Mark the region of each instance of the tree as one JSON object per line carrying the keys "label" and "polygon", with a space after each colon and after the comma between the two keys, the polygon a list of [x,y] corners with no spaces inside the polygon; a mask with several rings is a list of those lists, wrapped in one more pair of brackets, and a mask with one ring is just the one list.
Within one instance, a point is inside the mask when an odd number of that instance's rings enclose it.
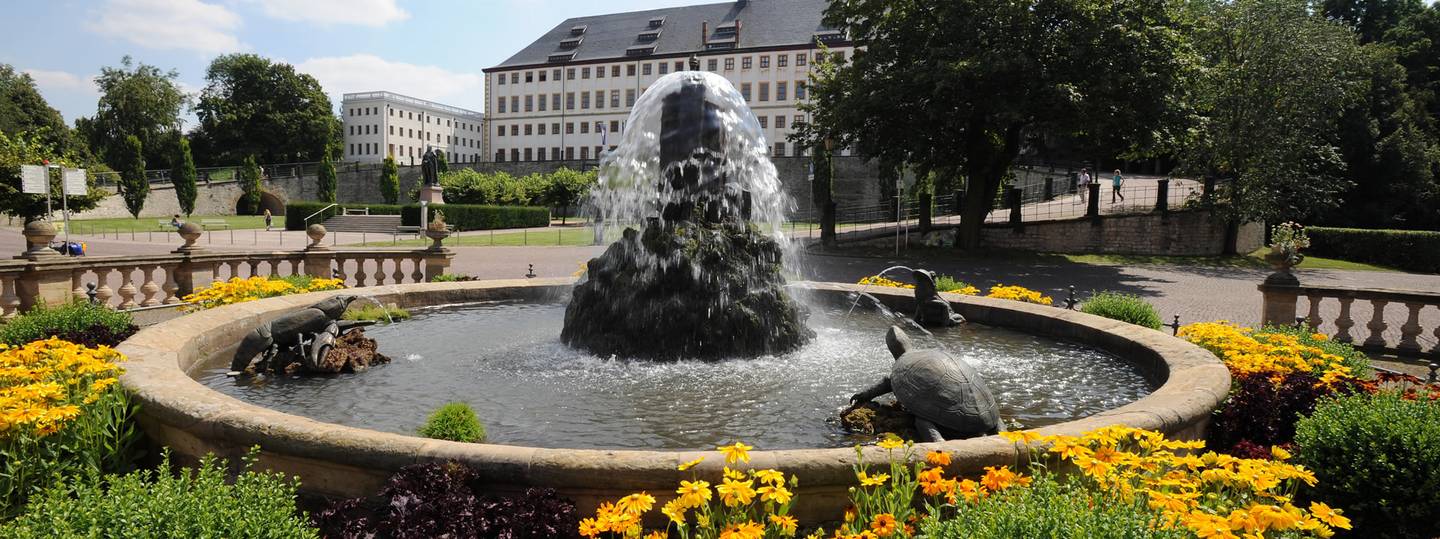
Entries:
{"label": "tree", "polygon": [[336,202],[337,176],[335,167],[328,153],[323,155],[317,174],[317,198],[322,202],[332,203]]}
{"label": "tree", "polygon": [[[26,194],[21,191],[21,165],[37,165],[47,162],[68,167],[81,166],[80,162],[59,152],[54,145],[46,142],[38,133],[8,135],[0,131],[0,211],[7,215],[22,218],[26,223],[46,216],[47,200],[46,195]],[[67,202],[71,211],[84,211],[95,208],[105,196],[104,192],[94,187],[93,179],[97,172],[103,172],[104,166],[93,164],[89,168],[89,189],[85,195],[69,196]],[[52,175],[50,189],[52,193],[61,193],[60,177]]]}
{"label": "tree", "polygon": [[163,73],[159,68],[142,63],[136,65],[130,56],[124,56],[121,67],[105,67],[95,80],[101,95],[95,117],[78,119],[77,127],[100,158],[116,169],[124,169],[124,164],[129,162],[127,136],[136,136],[143,146],[145,162],[157,166],[166,166],[171,158],[168,143],[173,141],[180,127],[180,111],[190,100],[177,83],[178,73],[173,70]]}
{"label": "tree", "polygon": [[382,195],[387,204],[396,204],[399,198],[400,190],[398,172],[398,168],[392,156],[387,156],[383,162],[379,186]]}
{"label": "tree", "polygon": [[269,163],[319,160],[331,147],[340,145],[340,122],[333,113],[331,102],[316,79],[309,75],[296,72],[293,66],[252,54],[232,54],[216,57],[207,68],[206,83],[195,109],[200,124],[192,135],[203,140],[201,162],[214,165],[233,163],[248,155],[254,155]]}
{"label": "tree", "polygon": [[1180,123],[1182,80],[1190,59],[1172,3],[1156,1],[1038,0],[1019,2],[1004,0],[833,0],[824,17],[827,25],[844,30],[859,47],[849,63],[823,61],[812,82],[811,123],[803,125],[794,140],[810,148],[829,138],[889,167],[907,163],[924,170],[958,170],[966,177],[967,189],[960,233],[961,247],[978,246],[980,228],[1003,178],[1027,139],[1051,132],[1123,138],[1137,154],[1159,146],[1173,136],[1167,129]]}
{"label": "tree", "polygon": [[1321,0],[1318,5],[1324,15],[1347,26],[1356,32],[1362,44],[1383,40],[1387,31],[1399,25],[1402,20],[1418,13],[1425,9],[1425,3],[1421,0]]}
{"label": "tree", "polygon": [[12,66],[0,63],[0,132],[12,135],[25,134],[35,136],[42,142],[60,151],[68,150],[70,143],[70,131],[59,111],[49,106],[35,86],[33,78],[29,74],[15,71]]}
{"label": "tree", "polygon": [[444,152],[440,150],[436,150],[437,166],[437,174],[447,172],[449,171],[448,161]]}
{"label": "tree", "polygon": [[238,180],[242,189],[242,209],[245,214],[253,215],[259,213],[262,199],[262,189],[261,180],[262,172],[254,156],[250,155],[245,157],[238,174]]}
{"label": "tree", "polygon": [[570,208],[587,195],[590,190],[597,180],[597,174],[593,172],[581,172],[562,167],[549,175],[548,182],[544,187],[543,198],[546,204],[553,207],[561,208],[562,224],[564,224]]}
{"label": "tree", "polygon": [[1242,0],[1211,4],[1201,13],[1195,41],[1205,60],[1204,75],[1196,78],[1196,108],[1202,116],[1186,158],[1190,171],[1233,180],[1226,186],[1223,209],[1234,220],[1276,221],[1301,218],[1337,205],[1338,194],[1346,188],[1345,163],[1338,147],[1338,127],[1342,114],[1363,95],[1367,85],[1359,46],[1350,31],[1310,11],[1305,0]]}
{"label": "tree", "polygon": [[833,197],[832,156],[829,149],[822,143],[814,146],[811,155],[811,164],[813,177],[812,186],[812,202],[819,220],[821,243],[824,247],[833,247],[835,243],[836,208]]}
{"label": "tree", "polygon": [[125,135],[124,150],[120,151],[115,157],[119,165],[120,178],[119,185],[120,193],[131,216],[137,218],[142,210],[149,191],[149,184],[145,174],[145,164],[142,141],[135,135]]}
{"label": "tree", "polygon": [[181,136],[177,144],[177,155],[173,160],[175,165],[171,172],[171,179],[181,212],[188,217],[193,213],[197,196],[196,178],[197,174],[190,148],[189,140]]}

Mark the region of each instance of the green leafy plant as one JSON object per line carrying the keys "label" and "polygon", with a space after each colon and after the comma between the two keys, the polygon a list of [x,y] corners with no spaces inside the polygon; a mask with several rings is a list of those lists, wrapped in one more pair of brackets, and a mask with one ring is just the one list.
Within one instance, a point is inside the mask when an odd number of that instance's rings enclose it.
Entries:
{"label": "green leafy plant", "polygon": [[1373,537],[1433,537],[1440,533],[1440,427],[1440,402],[1423,398],[1411,401],[1396,390],[1372,395],[1355,395],[1322,402],[1311,416],[1301,419],[1296,426],[1297,460],[1312,469],[1318,481],[1313,496],[1344,510],[1356,527]]}
{"label": "green leafy plant", "polygon": [[244,459],[244,468],[232,485],[228,484],[225,462],[213,455],[202,458],[198,469],[184,469],[176,476],[167,472],[171,469],[168,452],[164,457],[159,471],[147,470],[119,476],[74,478],[69,484],[51,489],[31,503],[23,515],[0,528],[0,536],[19,539],[60,537],[121,538],[137,537],[186,539],[195,538],[315,538],[318,533],[307,525],[307,518],[295,505],[297,482],[280,474],[250,472],[257,459],[257,450],[252,450]]}
{"label": "green leafy plant", "polygon": [[243,193],[242,197],[243,205],[241,211],[246,214],[259,214],[262,199],[261,170],[253,155],[249,155],[244,160],[239,172],[238,180]]}
{"label": "green leafy plant", "polygon": [[452,402],[444,405],[431,414],[427,421],[418,431],[420,435],[428,438],[464,442],[483,442],[486,436],[485,429],[473,410],[466,404],[462,402]]}
{"label": "green leafy plant", "polygon": [[1428,231],[1308,227],[1311,244],[1310,252],[1313,256],[1384,265],[1415,272],[1440,273],[1440,232]]}
{"label": "green leafy plant", "polygon": [[336,202],[337,177],[335,167],[328,153],[322,159],[317,172],[317,198],[322,202],[327,204]]}
{"label": "green leafy plant", "polygon": [[399,201],[400,189],[398,171],[398,167],[393,157],[386,157],[382,164],[382,168],[379,180],[379,188],[382,196],[387,204],[395,204]]}
{"label": "green leafy plant", "polygon": [[966,282],[957,280],[948,275],[938,275],[935,282],[937,291],[942,292],[954,292],[969,295],[974,295],[978,293],[978,289]]}
{"label": "green leafy plant", "polygon": [[188,138],[180,137],[177,146],[177,154],[171,174],[171,179],[181,212],[188,216],[193,214],[197,195],[196,176],[197,174]]}
{"label": "green leafy plant", "polygon": [[1138,296],[1108,291],[1094,294],[1082,304],[1081,311],[1086,313],[1100,316],[1158,330],[1162,325],[1159,314],[1153,306]]}
{"label": "green leafy plant", "polygon": [[145,176],[145,161],[143,157],[143,150],[140,139],[133,135],[125,136],[124,143],[117,158],[120,163],[120,190],[127,209],[131,215],[138,218],[149,192],[148,180]]}
{"label": "green leafy plant", "polygon": [[1100,491],[1089,489],[1074,478],[1062,478],[1052,474],[1038,474],[1030,488],[1007,489],[969,504],[956,505],[954,510],[929,515],[919,526],[923,536],[937,538],[1004,539],[1027,537],[1062,539],[1179,539],[1193,536],[1185,529],[1162,530],[1151,525],[1158,516],[1140,503],[1118,503]]}
{"label": "green leafy plant", "polygon": [[344,313],[343,318],[347,320],[355,320],[385,322],[409,319],[412,315],[409,311],[392,305],[388,305],[383,307],[372,304],[368,304],[358,307],[353,307]]}
{"label": "green leafy plant", "polygon": [[12,346],[21,346],[34,341],[55,337],[74,343],[93,347],[101,345],[114,346],[137,331],[130,314],[84,301],[78,301],[53,307],[40,305],[0,326],[0,342]]}
{"label": "green leafy plant", "polygon": [[448,273],[435,276],[429,282],[463,282],[477,280],[472,276],[453,273]]}

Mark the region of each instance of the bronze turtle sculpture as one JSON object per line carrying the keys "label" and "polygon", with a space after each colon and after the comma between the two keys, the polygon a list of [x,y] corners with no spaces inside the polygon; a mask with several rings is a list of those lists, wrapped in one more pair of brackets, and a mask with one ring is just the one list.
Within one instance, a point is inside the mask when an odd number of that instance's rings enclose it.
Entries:
{"label": "bronze turtle sculpture", "polygon": [[964,318],[953,311],[949,302],[940,297],[936,284],[936,274],[930,270],[917,269],[911,271],[915,282],[915,294],[916,308],[915,321],[925,327],[943,327],[954,326],[964,322]]}
{"label": "bronze turtle sculpture", "polygon": [[887,335],[887,345],[895,360],[891,374],[874,386],[851,397],[853,407],[892,391],[903,407],[915,415],[915,425],[920,441],[929,442],[968,438],[998,433],[1001,425],[998,408],[994,397],[976,370],[966,362],[935,349],[915,350],[905,332],[892,326]]}

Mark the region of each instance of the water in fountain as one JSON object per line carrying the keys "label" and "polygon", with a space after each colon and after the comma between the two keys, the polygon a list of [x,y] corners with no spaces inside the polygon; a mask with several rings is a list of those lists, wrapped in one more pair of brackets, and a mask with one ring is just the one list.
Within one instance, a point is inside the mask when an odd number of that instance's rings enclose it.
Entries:
{"label": "water in fountain", "polygon": [[619,147],[604,159],[591,203],[609,227],[644,223],[643,232],[630,228],[601,256],[588,262],[586,279],[576,286],[561,335],[563,342],[598,354],[663,359],[748,357],[794,351],[815,334],[805,324],[806,310],[786,294],[780,264],[787,240],[781,230],[786,200],[757,122],[738,91],[722,76],[689,70],[662,77],[635,104]]}

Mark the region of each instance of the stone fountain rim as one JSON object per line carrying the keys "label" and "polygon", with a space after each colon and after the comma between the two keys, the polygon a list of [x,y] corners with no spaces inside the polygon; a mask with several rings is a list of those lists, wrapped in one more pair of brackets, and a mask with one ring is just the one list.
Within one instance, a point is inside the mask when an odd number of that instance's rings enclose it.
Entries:
{"label": "stone fountain rim", "polygon": [[[694,472],[717,476],[724,461],[719,452],[693,450],[569,449],[449,442],[327,423],[250,404],[205,387],[188,374],[185,367],[201,364],[209,357],[230,352],[245,332],[283,313],[335,295],[357,292],[406,307],[511,298],[535,299],[566,293],[574,279],[501,280],[395,285],[287,296],[237,304],[186,315],[142,330],[116,348],[129,358],[120,381],[140,403],[139,423],[155,440],[190,458],[211,452],[234,458],[253,445],[263,445],[261,463],[279,471],[303,476],[302,490],[333,496],[369,495],[389,475],[403,466],[435,460],[456,460],[475,466],[490,483],[514,486],[550,486],[572,496],[585,497],[637,489],[666,492],[692,472],[677,472],[676,465],[700,456],[709,457]],[[1075,434],[1113,424],[1156,430],[1181,438],[1201,437],[1210,412],[1222,402],[1230,387],[1230,373],[1214,355],[1190,343],[1155,330],[1074,311],[1014,301],[944,294],[957,311],[971,319],[1095,346],[1139,365],[1152,381],[1164,380],[1152,393],[1126,405],[1083,418],[1035,429],[1042,434]],[[853,483],[854,448],[752,451],[753,466],[780,469],[799,475],[804,489],[842,490]],[[952,472],[977,472],[984,466],[1014,464],[1024,451],[996,436],[916,445],[921,449],[945,449],[956,456]],[[835,283],[799,282],[792,285],[830,293],[864,290],[895,307],[912,304],[909,290]],[[884,458],[876,447],[867,447],[867,459]]]}

